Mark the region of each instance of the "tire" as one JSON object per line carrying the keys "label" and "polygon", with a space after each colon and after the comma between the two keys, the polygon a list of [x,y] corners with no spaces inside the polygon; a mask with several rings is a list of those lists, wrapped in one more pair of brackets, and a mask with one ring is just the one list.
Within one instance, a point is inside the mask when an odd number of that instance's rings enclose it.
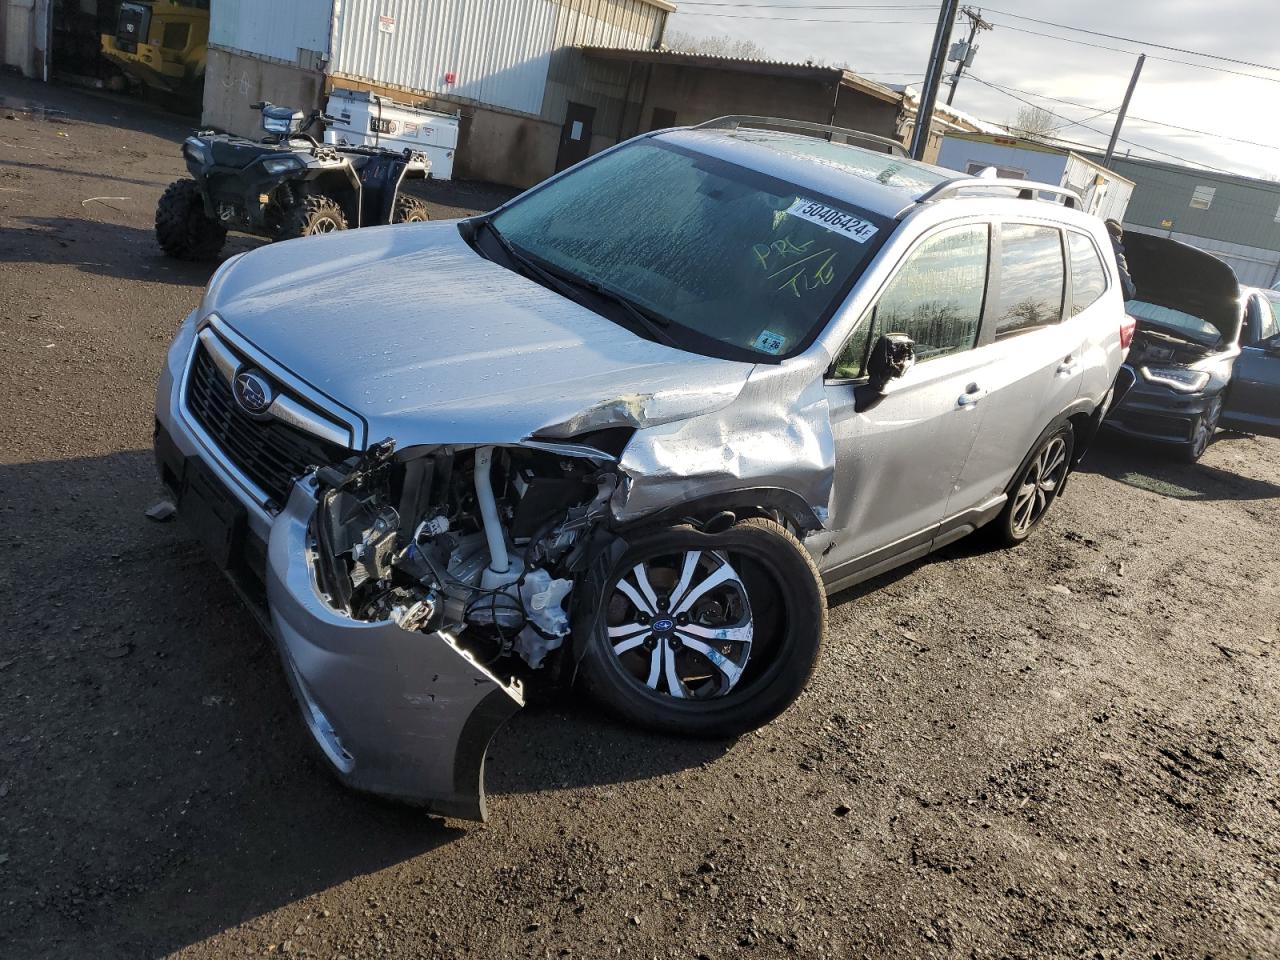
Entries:
{"label": "tire", "polygon": [[1056,499],[1068,473],[1074,448],[1074,431],[1069,423],[1064,423],[1042,437],[1010,487],[1009,498],[1003,510],[992,524],[992,533],[998,544],[1011,547],[1020,544],[1034,532]]}
{"label": "tire", "polygon": [[173,182],[165,191],[158,204],[155,219],[155,232],[158,244],[167,255],[182,260],[202,260],[215,258],[225,244],[227,229],[206,214],[198,184],[193,180],[184,178]]}
{"label": "tire", "polygon": [[392,223],[423,222],[429,221],[430,217],[426,204],[417,198],[409,196],[400,196],[396,202],[393,214]]}
{"label": "tire", "polygon": [[282,217],[279,239],[284,240],[308,236],[315,236],[348,229],[348,223],[341,207],[335,200],[323,195],[317,194],[307,196],[299,203],[289,208]]}
{"label": "tire", "polygon": [[709,738],[732,738],[764,725],[784,711],[803,691],[815,668],[826,629],[827,611],[821,576],[806,549],[784,527],[764,519],[746,519],[720,533],[707,534],[686,526],[661,529],[637,536],[610,575],[602,593],[603,610],[590,618],[581,667],[587,694],[625,722],[662,732]]}
{"label": "tire", "polygon": [[1204,455],[1217,429],[1224,405],[1222,396],[1218,396],[1213,398],[1197,422],[1196,431],[1191,441],[1179,448],[1180,459],[1185,462],[1194,464]]}

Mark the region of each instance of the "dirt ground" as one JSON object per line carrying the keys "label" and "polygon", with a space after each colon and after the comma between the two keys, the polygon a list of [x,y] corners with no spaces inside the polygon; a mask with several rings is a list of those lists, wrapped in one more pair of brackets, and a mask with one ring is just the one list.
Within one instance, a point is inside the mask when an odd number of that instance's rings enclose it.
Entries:
{"label": "dirt ground", "polygon": [[[311,761],[274,649],[182,526],[144,519],[159,494],[150,451],[154,384],[168,340],[213,269],[164,260],[150,230],[156,198],[183,169],[177,148],[188,123],[129,103],[0,79],[0,655],[0,954],[9,957],[569,957],[1280,957],[1280,556],[1280,443],[1222,434],[1199,466],[1179,466],[1148,450],[1112,444],[1097,451],[1032,543],[1003,553],[967,544],[832,599],[830,639],[813,686],[781,720],[734,743],[688,742],[635,733],[572,701],[522,711],[496,738],[488,762],[491,821],[485,828],[441,820],[345,792]],[[431,192],[437,217],[487,207],[501,194],[461,183]],[[29,98],[65,114],[20,109]]]}

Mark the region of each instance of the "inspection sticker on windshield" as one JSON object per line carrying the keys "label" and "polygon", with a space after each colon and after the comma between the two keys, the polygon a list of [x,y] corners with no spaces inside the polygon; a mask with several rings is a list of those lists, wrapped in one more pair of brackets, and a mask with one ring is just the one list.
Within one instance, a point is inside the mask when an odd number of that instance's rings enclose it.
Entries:
{"label": "inspection sticker on windshield", "polygon": [[878,228],[872,224],[844,211],[801,197],[796,200],[786,211],[789,215],[821,225],[834,232],[841,233],[859,243],[865,243],[878,232]]}
{"label": "inspection sticker on windshield", "polygon": [[773,355],[782,354],[787,338],[780,334],[763,329],[757,337],[753,344],[754,349]]}

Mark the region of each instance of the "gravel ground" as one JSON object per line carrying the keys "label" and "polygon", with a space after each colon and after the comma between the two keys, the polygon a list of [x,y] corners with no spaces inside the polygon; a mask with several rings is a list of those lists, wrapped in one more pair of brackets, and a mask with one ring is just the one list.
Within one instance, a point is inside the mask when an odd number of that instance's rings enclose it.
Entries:
{"label": "gravel ground", "polygon": [[[341,790],[310,759],[273,648],[180,524],[153,524],[142,513],[160,495],[149,454],[154,383],[168,339],[212,270],[162,259],[150,231],[156,198],[183,171],[177,147],[189,123],[127,103],[0,78],[0,545],[0,954],[21,958],[265,955],[475,957],[1280,957],[1280,734],[1278,730],[1280,443],[1224,434],[1194,468],[1119,445],[1100,448],[1033,541],[1014,551],[989,552],[969,543],[832,599],[830,640],[811,690],[779,721],[734,743],[685,742],[632,732],[571,701],[524,710],[497,737],[489,757],[490,825],[460,825]],[[460,184],[431,191],[435,216],[484,208],[502,196],[490,188]],[[66,115],[21,110],[29,98]]]}

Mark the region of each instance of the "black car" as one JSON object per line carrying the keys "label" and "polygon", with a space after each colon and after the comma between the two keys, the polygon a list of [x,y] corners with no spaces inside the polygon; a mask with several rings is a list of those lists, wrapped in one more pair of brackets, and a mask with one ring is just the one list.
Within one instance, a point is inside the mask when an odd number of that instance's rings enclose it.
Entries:
{"label": "black car", "polygon": [[1280,327],[1274,307],[1264,291],[1240,287],[1232,268],[1212,255],[1168,238],[1129,232],[1124,245],[1138,294],[1126,306],[1138,324],[1125,368],[1134,386],[1111,411],[1105,425],[1118,432],[1166,444],[1191,463],[1200,459],[1218,427],[1280,437]]}

